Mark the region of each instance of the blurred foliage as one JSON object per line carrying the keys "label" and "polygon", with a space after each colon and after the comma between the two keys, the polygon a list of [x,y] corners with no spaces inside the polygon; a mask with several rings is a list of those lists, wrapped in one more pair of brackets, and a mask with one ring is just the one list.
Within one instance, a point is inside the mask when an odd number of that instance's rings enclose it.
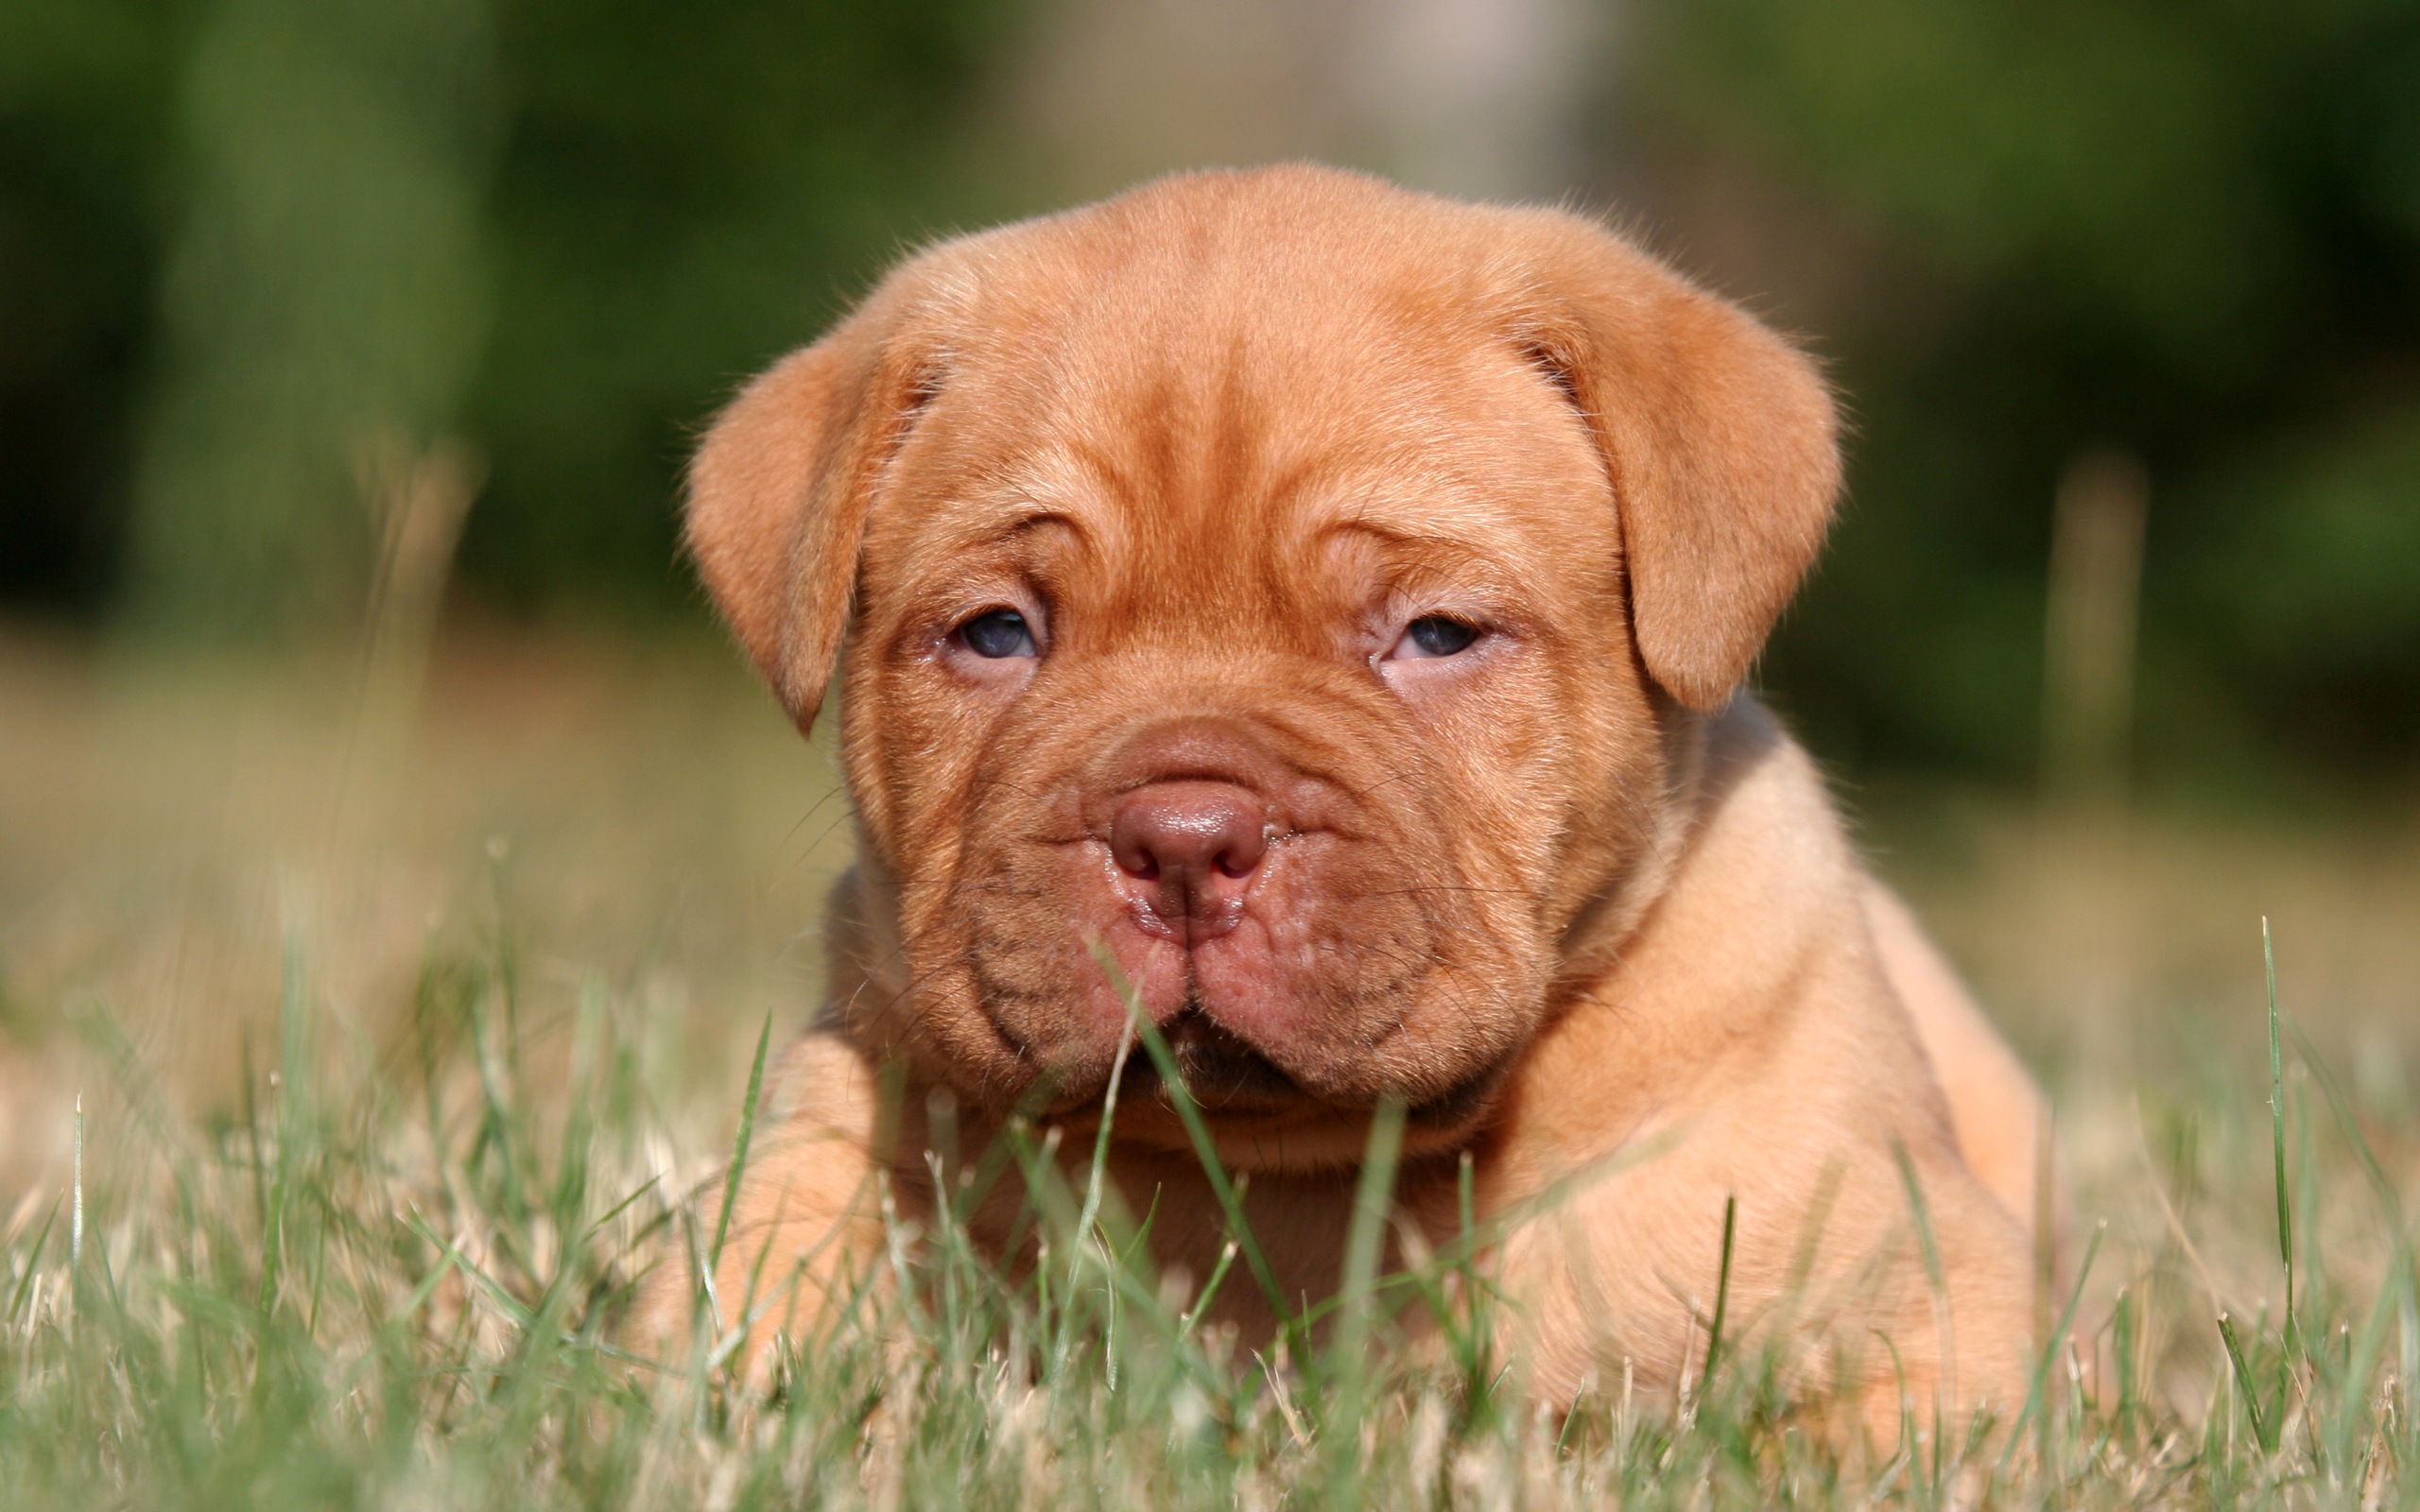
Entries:
{"label": "blurred foliage", "polygon": [[[1023,209],[1052,171],[985,106],[1045,0],[737,0],[704,8],[560,0],[0,0],[0,604],[88,615],[136,605],[173,627],[322,624],[357,582],[370,525],[355,477],[364,445],[466,443],[488,467],[462,548],[467,592],[504,609],[693,604],[674,546],[671,500],[693,428],[747,371],[819,329],[904,241]],[[2152,482],[2137,747],[2151,775],[2268,783],[2276,773],[2410,775],[2420,753],[2420,2],[2397,0],[1624,0],[1599,162],[1667,248],[1807,332],[1830,357],[1856,419],[1850,507],[1826,564],[1768,659],[1767,681],[1824,753],[1853,770],[1913,765],[2023,779],[2037,752],[2049,508],[2062,471],[2097,448],[2140,457]],[[1743,226],[1745,259],[1698,252]]]}
{"label": "blurred foliage", "polygon": [[136,394],[150,335],[182,34],[167,8],[126,0],[0,0],[0,440],[9,463],[0,470],[0,602],[91,606],[108,590],[124,517]]}
{"label": "blurred foliage", "polygon": [[504,55],[517,107],[493,198],[499,259],[496,333],[473,399],[474,438],[488,450],[493,482],[469,524],[469,567],[485,587],[524,604],[608,587],[657,599],[690,593],[674,555],[670,498],[698,423],[744,378],[784,350],[812,338],[904,245],[994,209],[959,154],[984,64],[1009,32],[1018,0],[732,0],[706,7],[617,0],[506,0],[500,12]]}
{"label": "blurred foliage", "polygon": [[1770,259],[1822,257],[1824,240],[1849,243],[1857,268],[1818,328],[1857,421],[1850,510],[1826,567],[1772,654],[1769,677],[1826,748],[1857,764],[1915,762],[2021,773],[2035,750],[2044,562],[2057,475],[2085,449],[2115,445],[2143,457],[2153,479],[2144,602],[2141,758],[2154,774],[2295,763],[2410,773],[2420,751],[2420,7],[2404,0],[2317,0],[2288,6],[2198,0],[1655,0],[1634,39],[1625,125],[1655,153],[1743,166],[1787,211]]}
{"label": "blurred foliage", "polygon": [[950,181],[967,98],[1002,32],[1011,0],[739,0],[711,6],[511,0],[0,0],[0,437],[12,457],[0,488],[0,602],[89,615],[120,606],[181,630],[311,629],[334,610],[322,578],[354,586],[369,524],[354,474],[365,444],[463,438],[488,458],[489,479],[462,547],[473,590],[499,604],[684,599],[669,506],[692,426],[752,368],[812,334],[899,245],[982,197]]}
{"label": "blurred foliage", "polygon": [[130,605],[147,623],[185,631],[272,632],[344,613],[366,576],[368,455],[379,447],[425,445],[459,423],[459,397],[486,331],[487,293],[480,220],[495,130],[493,51],[483,0],[219,0],[195,41],[182,89],[184,207],[161,296],[161,374],[137,467]]}

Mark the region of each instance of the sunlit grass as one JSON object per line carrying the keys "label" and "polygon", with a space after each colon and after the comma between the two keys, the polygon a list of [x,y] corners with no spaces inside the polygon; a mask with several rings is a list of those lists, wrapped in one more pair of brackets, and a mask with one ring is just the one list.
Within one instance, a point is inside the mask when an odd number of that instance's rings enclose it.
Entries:
{"label": "sunlit grass", "polygon": [[[2374,1202],[2390,1256],[2384,1281],[2334,1277],[2322,1256],[2278,1236],[2305,1281],[2273,1314],[2229,1314],[2178,1285],[2171,1256],[2134,1256],[2135,1281],[2043,1357],[2040,1388],[2011,1432],[1841,1454],[1841,1416],[1789,1401],[1779,1359],[1703,1338],[1700,1372],[1678,1400],[1609,1389],[1561,1414],[1535,1410],[1501,1353],[1479,1245],[1449,1246],[1406,1276],[1374,1274],[1394,1124],[1382,1119],[1338,1297],[1295,1318],[1265,1352],[1198,1323],[1201,1295],[1151,1274],[1132,1215],[1059,1179],[1037,1129],[1017,1129],[1006,1154],[1033,1184],[1044,1263],[1020,1281],[988,1269],[947,1206],[921,1228],[901,1224],[836,1321],[784,1352],[763,1395],[735,1381],[736,1326],[658,1363],[618,1349],[612,1330],[646,1263],[683,1263],[680,1233],[723,1235],[724,1183],[671,1191],[649,1170],[650,1121],[626,1004],[600,978],[584,992],[552,1099],[526,1094],[507,938],[485,955],[428,961],[406,1052],[341,1075],[322,1072],[303,962],[290,971],[279,1048],[233,1119],[199,1128],[176,1121],[102,1021],[83,1028],[116,1062],[127,1117],[144,1125],[116,1164],[20,1216],[0,1254],[0,1498],[22,1504],[447,1504],[1340,1505],[1832,1504],[1879,1495],[1919,1505],[1983,1493],[2100,1503],[2282,1496],[2370,1501],[2395,1489],[2415,1445],[2400,1373],[2413,1348],[2413,1273],[2394,1194],[2344,1109],[2318,1066],[2299,1099],[2277,1062],[2275,1209],[2200,1216],[2247,1227],[2348,1197]],[[1389,1342],[1407,1314],[1438,1324],[1443,1349],[1399,1350]],[[2331,1153],[2311,1150],[2314,1095],[2343,1132]],[[2256,1097],[2198,1116],[2269,1124]],[[79,1247],[62,1210],[80,1200],[88,1215]],[[2094,1232],[2085,1263],[2120,1263]]]}

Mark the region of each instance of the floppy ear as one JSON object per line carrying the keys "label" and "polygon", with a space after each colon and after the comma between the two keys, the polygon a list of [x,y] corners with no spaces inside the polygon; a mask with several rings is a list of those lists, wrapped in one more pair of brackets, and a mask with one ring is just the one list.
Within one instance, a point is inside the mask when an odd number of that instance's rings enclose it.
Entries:
{"label": "floppy ear", "polygon": [[931,391],[931,375],[897,333],[899,310],[910,298],[894,280],[824,339],[782,360],[753,381],[718,415],[690,465],[683,533],[701,577],[724,620],[803,731],[812,727],[851,613],[856,565],[871,495],[910,417]]}
{"label": "floppy ear", "polygon": [[1634,638],[1647,671],[1668,693],[1699,711],[1719,708],[1739,682],[1815,557],[1833,513],[1841,480],[1836,415],[1828,388],[1806,356],[1737,306],[1702,291],[1592,223],[1546,212],[1542,297],[1527,334],[1536,354],[1580,407],[1604,457],[1619,509]]}

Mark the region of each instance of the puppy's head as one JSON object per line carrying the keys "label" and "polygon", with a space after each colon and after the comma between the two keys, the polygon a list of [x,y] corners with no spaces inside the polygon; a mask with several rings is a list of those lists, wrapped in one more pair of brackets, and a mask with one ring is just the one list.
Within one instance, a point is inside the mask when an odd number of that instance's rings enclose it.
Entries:
{"label": "puppy's head", "polygon": [[[1167,180],[1098,206],[942,245],[902,265],[837,331],[758,378],[717,421],[694,465],[687,531],[705,580],[739,638],[804,728],[838,665],[845,764],[873,869],[896,883],[898,962],[847,1008],[854,1034],[986,1107],[1098,1100],[1128,1013],[1096,952],[1115,959],[1236,1159],[1302,1164],[1350,1158],[1375,1100],[1401,1097],[1429,1143],[1469,1126],[1540,1023],[1584,919],[1638,859],[1665,800],[1671,729],[1729,697],[1819,545],[1839,481],[1832,405],[1809,364],[1754,320],[1576,216],[1452,204],[1325,169],[1293,168]],[[1138,1097],[1119,1122],[1135,1138],[1175,1137]]]}

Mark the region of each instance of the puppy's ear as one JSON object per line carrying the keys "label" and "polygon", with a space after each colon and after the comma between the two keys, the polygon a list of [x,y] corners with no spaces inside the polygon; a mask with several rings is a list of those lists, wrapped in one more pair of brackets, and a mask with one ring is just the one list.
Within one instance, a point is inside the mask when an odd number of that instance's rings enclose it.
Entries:
{"label": "puppy's ear", "polygon": [[700,574],[723,618],[803,731],[814,723],[851,613],[857,560],[872,492],[911,418],[934,387],[930,369],[900,333],[900,312],[912,297],[897,277],[833,333],[759,375],[717,416],[689,468],[683,534]]}
{"label": "puppy's ear", "polygon": [[1644,666],[1665,691],[1700,711],[1719,707],[1740,681],[1822,544],[1841,482],[1836,415],[1828,388],[1806,356],[1735,305],[1700,290],[1599,228],[1561,214],[1536,214],[1546,249],[1540,304],[1526,334],[1535,356],[1581,409],[1605,459],[1620,514],[1634,631]]}

